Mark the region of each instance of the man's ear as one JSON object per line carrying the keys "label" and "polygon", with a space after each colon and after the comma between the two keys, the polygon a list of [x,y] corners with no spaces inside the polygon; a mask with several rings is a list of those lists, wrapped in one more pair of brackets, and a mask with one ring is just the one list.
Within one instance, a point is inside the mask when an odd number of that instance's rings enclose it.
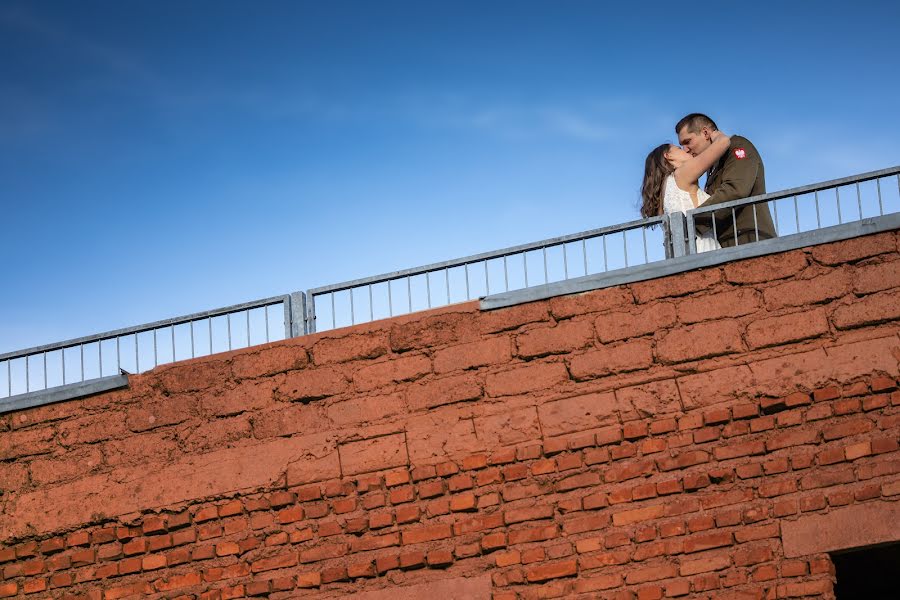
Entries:
{"label": "man's ear", "polygon": [[701,128],[701,132],[703,136],[706,141],[711,142],[711,130],[709,127],[705,126]]}

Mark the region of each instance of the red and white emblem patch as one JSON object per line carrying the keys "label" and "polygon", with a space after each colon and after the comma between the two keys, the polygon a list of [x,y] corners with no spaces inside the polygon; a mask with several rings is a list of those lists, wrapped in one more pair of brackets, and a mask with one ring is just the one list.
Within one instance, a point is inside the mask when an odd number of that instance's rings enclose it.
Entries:
{"label": "red and white emblem patch", "polygon": [[744,148],[737,148],[734,150],[734,154],[736,158],[737,159],[742,159],[746,158],[746,152]]}

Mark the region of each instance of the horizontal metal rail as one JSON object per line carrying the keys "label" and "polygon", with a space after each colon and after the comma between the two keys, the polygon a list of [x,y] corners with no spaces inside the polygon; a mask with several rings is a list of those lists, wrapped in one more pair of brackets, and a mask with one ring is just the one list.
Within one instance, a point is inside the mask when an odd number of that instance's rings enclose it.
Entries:
{"label": "horizontal metal rail", "polygon": [[307,290],[307,328],[309,332],[320,331],[474,299],[498,291],[509,291],[609,270],[663,260],[671,253],[665,249],[664,226],[649,234],[658,238],[658,244],[648,244],[648,231],[669,222],[667,217],[655,217],[556,237],[445,261]]}

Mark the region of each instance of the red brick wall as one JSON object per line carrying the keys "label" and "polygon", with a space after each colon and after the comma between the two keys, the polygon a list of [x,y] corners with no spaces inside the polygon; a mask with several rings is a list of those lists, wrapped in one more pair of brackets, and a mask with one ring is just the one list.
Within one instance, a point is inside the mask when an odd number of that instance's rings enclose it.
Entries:
{"label": "red brick wall", "polygon": [[0,416],[0,596],[213,598],[357,595],[373,599],[560,597],[831,597],[833,576],[828,550],[898,539],[900,487],[900,393],[897,388],[900,336],[900,258],[897,233],[885,233],[594,292],[481,313],[474,302],[169,366],[132,379],[129,389]]}

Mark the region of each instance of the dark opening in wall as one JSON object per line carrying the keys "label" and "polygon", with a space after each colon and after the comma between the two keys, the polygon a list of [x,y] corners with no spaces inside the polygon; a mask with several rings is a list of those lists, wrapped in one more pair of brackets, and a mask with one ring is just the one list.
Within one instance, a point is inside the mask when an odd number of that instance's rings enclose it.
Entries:
{"label": "dark opening in wall", "polygon": [[883,598],[900,598],[900,544],[891,544],[846,552],[831,554],[836,571],[835,597],[839,600],[865,600]]}

